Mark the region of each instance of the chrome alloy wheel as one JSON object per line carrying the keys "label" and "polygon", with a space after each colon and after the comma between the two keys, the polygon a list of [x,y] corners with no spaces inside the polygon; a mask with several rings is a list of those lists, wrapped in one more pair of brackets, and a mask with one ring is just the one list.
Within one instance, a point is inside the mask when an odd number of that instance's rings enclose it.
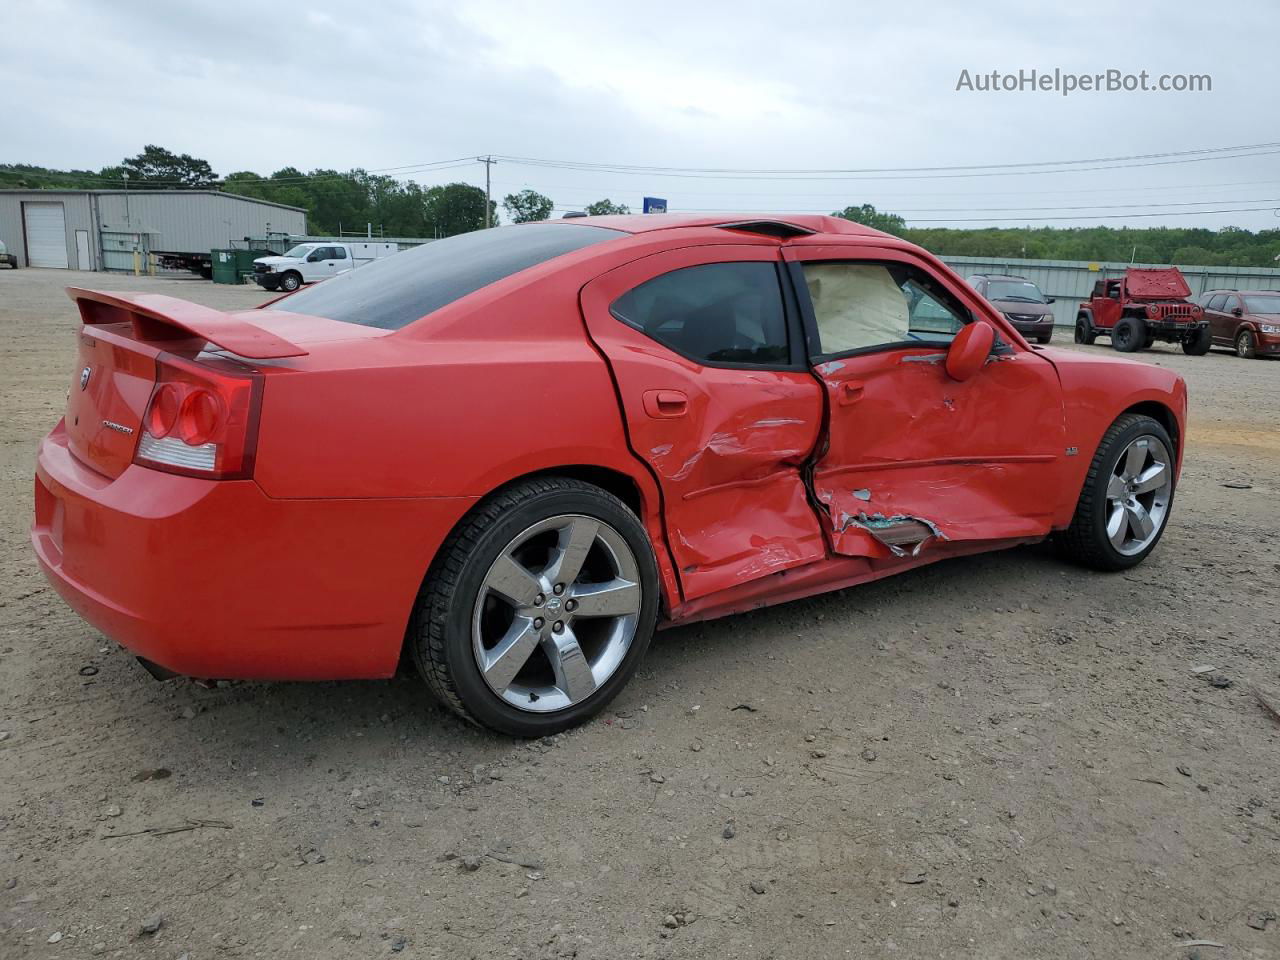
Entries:
{"label": "chrome alloy wheel", "polygon": [[635,635],[641,607],[640,573],[635,557],[623,537],[606,522],[582,515],[560,515],[535,523],[510,541],[487,571],[478,594],[472,616],[473,651],[479,670],[489,688],[505,702],[521,710],[543,713],[565,709],[586,699],[609,680],[622,663]]}
{"label": "chrome alloy wheel", "polygon": [[1145,435],[1136,438],[1127,446],[1113,466],[1106,493],[1107,507],[1106,533],[1113,547],[1122,555],[1131,556],[1144,551],[1159,534],[1168,516],[1173,486],[1173,460],[1166,445],[1155,436]]}

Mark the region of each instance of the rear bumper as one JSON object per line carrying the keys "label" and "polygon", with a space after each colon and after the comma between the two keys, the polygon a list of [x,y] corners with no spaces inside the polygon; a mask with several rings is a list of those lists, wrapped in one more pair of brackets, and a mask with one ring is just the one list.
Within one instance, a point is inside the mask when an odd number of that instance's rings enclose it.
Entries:
{"label": "rear bumper", "polygon": [[473,501],[468,499],[278,500],[267,497],[253,481],[211,481],[167,474],[134,465],[112,480],[83,466],[69,451],[61,423],[40,445],[35,482],[35,517],[30,535],[40,566],[60,596],[87,621],[136,654],[177,673],[208,678],[317,680],[390,676],[396,668],[407,622],[420,582],[440,542]]}

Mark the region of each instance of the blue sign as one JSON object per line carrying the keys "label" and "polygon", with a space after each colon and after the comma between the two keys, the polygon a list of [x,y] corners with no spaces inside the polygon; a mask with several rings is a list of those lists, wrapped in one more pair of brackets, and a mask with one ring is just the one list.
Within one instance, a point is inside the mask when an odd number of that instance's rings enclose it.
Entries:
{"label": "blue sign", "polygon": [[667,200],[663,198],[649,197],[647,196],[643,198],[643,213],[647,214],[654,213],[667,213]]}

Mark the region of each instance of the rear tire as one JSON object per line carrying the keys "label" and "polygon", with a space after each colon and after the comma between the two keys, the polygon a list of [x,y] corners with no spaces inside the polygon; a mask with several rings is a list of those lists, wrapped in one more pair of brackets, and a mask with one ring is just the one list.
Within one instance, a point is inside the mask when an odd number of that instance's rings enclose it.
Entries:
{"label": "rear tire", "polygon": [[1212,344],[1211,330],[1206,326],[1197,329],[1182,340],[1182,349],[1187,355],[1196,356],[1202,356],[1208,352]]}
{"label": "rear tire", "polygon": [[[515,737],[544,737],[577,724],[598,712],[626,685],[647,650],[658,614],[658,574],[652,547],[640,521],[623,502],[599,488],[571,478],[551,477],[523,481],[494,495],[473,509],[444,543],[423,584],[408,628],[407,641],[415,664],[432,692],[448,707],[467,720]],[[580,570],[564,573],[563,589],[556,581],[574,556]],[[601,590],[611,591],[606,605],[585,613],[605,598]],[[573,543],[589,543],[575,552]]]}
{"label": "rear tire", "polygon": [[1111,337],[1113,346],[1117,351],[1127,353],[1136,352],[1147,345],[1147,334],[1145,322],[1139,318],[1133,317],[1122,317],[1116,324],[1112,331]]}
{"label": "rear tire", "polygon": [[[1136,414],[1125,414],[1116,420],[1106,432],[1093,458],[1070,526],[1055,536],[1055,544],[1062,555],[1079,564],[1103,571],[1119,571],[1135,566],[1147,557],[1161,539],[1172,511],[1174,491],[1175,448],[1165,428],[1153,418]],[[1145,476],[1148,484],[1161,476],[1155,467],[1164,463],[1163,486],[1130,493],[1124,473],[1136,478]],[[1132,515],[1139,523],[1145,516],[1155,527],[1144,540],[1129,523]],[[1113,528],[1117,520],[1124,525],[1117,531]],[[1133,461],[1128,460],[1131,451],[1135,451]],[[1132,501],[1137,507],[1126,506]]]}
{"label": "rear tire", "polygon": [[1074,337],[1074,342],[1078,344],[1090,345],[1094,343],[1097,336],[1088,317],[1084,315],[1080,315],[1077,319]]}
{"label": "rear tire", "polygon": [[1254,359],[1256,356],[1256,344],[1252,331],[1246,329],[1239,332],[1235,340],[1235,349],[1237,356],[1243,359]]}

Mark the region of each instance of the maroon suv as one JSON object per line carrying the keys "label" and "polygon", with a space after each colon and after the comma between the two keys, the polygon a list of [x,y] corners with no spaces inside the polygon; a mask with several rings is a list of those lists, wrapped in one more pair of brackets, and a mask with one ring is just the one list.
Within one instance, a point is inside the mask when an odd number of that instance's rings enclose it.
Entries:
{"label": "maroon suv", "polygon": [[1256,357],[1280,355],[1280,291],[1210,290],[1197,299],[1204,308],[1210,331],[1213,346],[1233,348],[1239,357],[1249,359]]}

